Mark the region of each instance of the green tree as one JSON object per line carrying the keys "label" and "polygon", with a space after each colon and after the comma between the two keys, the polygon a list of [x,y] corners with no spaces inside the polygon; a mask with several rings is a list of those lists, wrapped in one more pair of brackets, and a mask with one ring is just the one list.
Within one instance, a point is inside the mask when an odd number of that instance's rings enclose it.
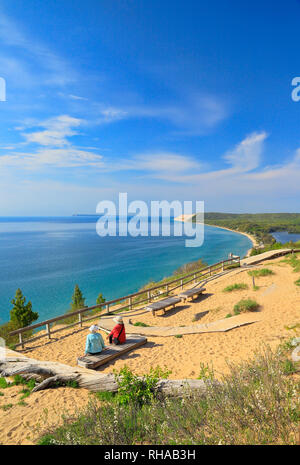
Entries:
{"label": "green tree", "polygon": [[76,284],[74,290],[74,292],[72,298],[71,307],[70,311],[75,311],[83,308],[86,307],[85,303],[85,299],[83,296],[82,292],[79,287],[78,284]]}
{"label": "green tree", "polygon": [[37,312],[32,312],[32,304],[30,300],[26,304],[26,299],[23,295],[21,290],[17,289],[15,297],[11,302],[13,306],[13,308],[10,313],[11,322],[19,327],[25,327],[30,325],[37,320],[39,316]]}
{"label": "green tree", "polygon": [[102,293],[99,293],[98,298],[97,296],[96,303],[97,305],[101,305],[101,304],[105,303],[106,299],[104,298]]}

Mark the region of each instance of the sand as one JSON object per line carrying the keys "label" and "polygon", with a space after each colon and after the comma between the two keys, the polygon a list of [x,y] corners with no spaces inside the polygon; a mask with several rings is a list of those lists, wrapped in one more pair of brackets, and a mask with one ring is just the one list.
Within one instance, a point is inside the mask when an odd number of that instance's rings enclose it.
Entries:
{"label": "sand", "polygon": [[[135,351],[128,353],[98,370],[104,372],[111,372],[115,369],[119,370],[126,365],[138,375],[149,371],[150,367],[160,366],[171,370],[170,379],[198,378],[201,364],[209,365],[213,369],[217,378],[229,372],[228,362],[236,363],[250,359],[263,343],[270,345],[274,350],[283,340],[299,335],[286,327],[299,323],[300,309],[300,288],[293,283],[300,277],[288,264],[283,263],[283,257],[255,266],[255,270],[266,266],[274,271],[274,275],[254,279],[259,288],[256,292],[252,288],[252,278],[248,274],[248,270],[238,269],[211,282],[206,284],[206,293],[194,303],[189,303],[184,307],[169,310],[165,315],[152,316],[151,312],[130,317],[133,323],[139,321],[152,326],[182,326],[212,322],[226,317],[228,313],[233,313],[233,307],[239,300],[247,298],[255,299],[260,305],[260,309],[255,315],[258,321],[250,325],[234,329],[225,333],[192,334],[179,337],[148,337],[148,343]],[[46,406],[52,422],[58,421],[60,409],[74,410],[74,405],[81,406],[88,402],[89,394],[81,389],[59,388],[33,394],[26,399],[28,406],[24,407],[16,406],[5,412],[0,409],[0,444],[24,444],[34,440],[27,438],[28,431],[23,427],[27,422],[36,425]],[[32,344],[32,348],[26,353],[29,357],[44,360],[54,360],[74,366],[78,356],[83,355],[88,326],[87,324],[81,330],[70,329],[57,334],[55,339],[49,342],[43,339]],[[250,289],[226,293],[222,292],[225,287],[235,283],[247,283]],[[8,397],[15,387],[1,391],[6,395],[0,398],[0,406],[10,402]],[[17,403],[17,395],[11,403]],[[202,311],[207,313],[201,317]]]}
{"label": "sand", "polygon": [[[255,236],[248,233],[221,226],[214,225],[210,224],[207,224],[207,226],[211,226],[222,229],[238,233],[248,237],[252,243],[253,247],[259,247],[260,244],[258,242]],[[181,215],[175,218],[175,221],[187,222],[191,220],[195,215],[196,214],[191,214],[193,215]],[[246,256],[248,257],[249,256],[252,249],[251,247],[247,252]]]}

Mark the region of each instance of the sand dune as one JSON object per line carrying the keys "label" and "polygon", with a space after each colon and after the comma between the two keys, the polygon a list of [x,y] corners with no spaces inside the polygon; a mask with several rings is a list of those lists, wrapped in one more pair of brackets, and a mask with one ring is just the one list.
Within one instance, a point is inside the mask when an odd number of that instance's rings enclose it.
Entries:
{"label": "sand dune", "polygon": [[[233,313],[233,307],[240,299],[249,298],[255,299],[260,305],[260,310],[255,314],[256,324],[236,328],[224,333],[187,334],[180,337],[161,337],[149,336],[147,344],[99,369],[105,373],[122,368],[125,364],[137,374],[142,374],[148,371],[150,367],[159,365],[172,371],[170,379],[198,378],[201,363],[207,364],[213,368],[218,378],[229,371],[227,361],[233,363],[248,359],[259,349],[262,343],[267,343],[274,349],[280,342],[296,334],[286,328],[299,322],[300,308],[300,288],[293,283],[300,277],[280,258],[257,266],[257,268],[266,266],[274,271],[274,275],[256,279],[257,291],[252,290],[252,279],[245,270],[239,269],[214,281],[207,283],[205,295],[197,301],[169,311],[164,315],[153,316],[149,311],[131,317],[132,322],[143,322],[151,326],[184,326],[211,322],[225,318],[227,314]],[[7,411],[0,410],[0,443],[30,443],[34,437],[25,427],[27,422],[31,425],[36,424],[43,413],[44,408],[48,408],[48,416],[54,423],[58,421],[60,410],[66,409],[72,412],[76,406],[82,406],[88,402],[89,394],[84,390],[61,388],[31,394],[26,400],[28,407],[15,406]],[[49,342],[43,340],[35,342],[26,354],[30,357],[43,360],[56,360],[76,367],[76,358],[83,354],[88,325],[79,330],[68,330],[58,333],[57,338]],[[15,404],[18,397],[15,387],[3,390],[5,395],[0,398],[0,406],[11,402]],[[228,293],[222,292],[225,287],[235,283],[247,283],[250,289]]]}

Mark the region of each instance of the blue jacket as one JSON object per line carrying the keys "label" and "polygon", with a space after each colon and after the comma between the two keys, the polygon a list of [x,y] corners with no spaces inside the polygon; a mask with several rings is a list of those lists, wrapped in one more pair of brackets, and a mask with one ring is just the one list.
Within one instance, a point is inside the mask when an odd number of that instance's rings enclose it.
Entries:
{"label": "blue jacket", "polygon": [[103,338],[101,334],[99,333],[92,333],[87,335],[86,342],[85,352],[92,353],[98,353],[102,351],[102,350],[105,346]]}

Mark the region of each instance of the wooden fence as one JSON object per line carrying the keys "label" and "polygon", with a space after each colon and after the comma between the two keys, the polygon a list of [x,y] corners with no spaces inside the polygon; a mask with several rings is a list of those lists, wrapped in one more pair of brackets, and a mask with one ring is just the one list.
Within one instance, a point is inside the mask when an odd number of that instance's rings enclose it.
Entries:
{"label": "wooden fence", "polygon": [[[219,271],[223,271],[231,265],[235,265],[240,266],[240,257],[231,255],[229,259],[217,263],[202,269],[197,270],[165,283],[116,299],[108,301],[102,304],[84,308],[32,325],[18,329],[9,333],[9,336],[19,335],[19,342],[15,346],[24,348],[25,342],[29,343],[44,337],[51,339],[51,335],[64,330],[78,325],[82,327],[83,323],[97,318],[96,314],[83,318],[84,315],[97,309],[101,311],[104,306],[106,309],[106,313],[102,313],[101,316],[124,310],[130,310],[134,307],[139,306],[144,303],[148,303],[159,297],[165,296],[179,288],[183,289],[183,286],[192,282],[201,282],[206,278],[211,276]],[[67,325],[61,328],[52,329],[50,325],[74,316],[78,316],[78,321]],[[32,330],[45,326],[46,330],[45,334],[40,335],[23,340],[24,333]],[[125,302],[125,305],[119,306],[120,302]],[[116,308],[111,309],[112,305]]]}

